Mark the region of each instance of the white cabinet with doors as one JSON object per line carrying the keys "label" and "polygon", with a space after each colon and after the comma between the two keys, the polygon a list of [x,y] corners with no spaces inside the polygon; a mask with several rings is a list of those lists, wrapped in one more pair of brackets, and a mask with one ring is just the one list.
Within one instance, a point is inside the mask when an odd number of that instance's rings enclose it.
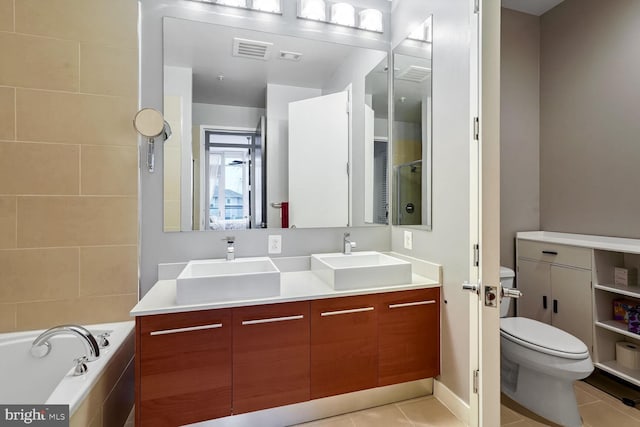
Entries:
{"label": "white cabinet with doors", "polygon": [[640,239],[631,239],[549,232],[522,232],[517,234],[517,287],[524,293],[517,304],[517,315],[532,318],[552,324],[573,334],[585,342],[591,350],[594,366],[640,387],[640,369],[627,369],[616,360],[616,343],[626,341],[640,346],[640,335],[629,331],[627,324],[614,318],[613,301],[624,300],[629,304],[640,304],[640,283],[630,283],[626,286],[616,285],[614,278],[615,268],[640,269]]}
{"label": "white cabinet with doors", "polygon": [[550,324],[575,336],[584,342],[591,352],[593,347],[592,286],[591,257],[592,249],[555,244],[547,242],[526,240],[519,236],[525,233],[519,233],[517,243],[517,287],[523,294],[517,303],[517,315]]}

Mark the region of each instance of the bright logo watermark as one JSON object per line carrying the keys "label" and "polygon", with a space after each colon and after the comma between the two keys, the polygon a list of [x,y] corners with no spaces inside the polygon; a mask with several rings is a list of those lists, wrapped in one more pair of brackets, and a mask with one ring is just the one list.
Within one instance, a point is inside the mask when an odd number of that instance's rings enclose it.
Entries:
{"label": "bright logo watermark", "polygon": [[69,405],[0,405],[0,427],[30,426],[45,427],[69,427]]}

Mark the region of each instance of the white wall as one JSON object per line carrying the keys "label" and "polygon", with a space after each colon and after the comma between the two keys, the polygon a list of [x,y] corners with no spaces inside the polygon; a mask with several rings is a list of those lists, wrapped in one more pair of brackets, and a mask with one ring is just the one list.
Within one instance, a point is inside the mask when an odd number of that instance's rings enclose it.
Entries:
{"label": "white wall", "polygon": [[227,127],[231,126],[241,128],[247,128],[256,129],[259,123],[260,117],[265,115],[265,109],[259,108],[198,103],[193,103],[193,115],[192,122],[194,126],[207,125],[212,125],[214,126],[219,124]]}
{"label": "white wall", "polygon": [[270,207],[272,202],[288,201],[288,108],[290,102],[321,96],[321,89],[305,88],[281,85],[267,84],[266,106],[267,126],[266,125],[267,155],[267,227],[281,227],[280,210]]}
{"label": "white wall", "polygon": [[[191,152],[192,140],[191,133],[192,111],[192,69],[184,67],[164,66],[164,78],[165,76],[164,95],[180,97],[181,101],[182,120],[177,128],[174,124],[171,124],[173,133],[179,132],[181,136],[180,195],[180,228],[183,230],[190,230],[192,226],[192,205],[191,201],[192,185],[192,169]],[[156,147],[156,151],[160,151],[160,147]],[[157,173],[162,173],[161,167]]]}
{"label": "white wall", "polygon": [[[429,232],[415,228],[392,227],[392,250],[432,261],[443,265],[444,277],[443,281],[442,330],[441,381],[464,401],[469,402],[470,376],[468,294],[461,290],[462,282],[469,279],[470,263],[469,215],[470,207],[469,177],[470,123],[470,36],[471,2],[444,0],[401,0],[394,8],[392,15],[392,41],[394,46],[405,38],[411,27],[424,21],[429,15],[433,14],[433,159],[433,230]],[[403,245],[403,230],[413,231],[413,250],[404,250]]]}

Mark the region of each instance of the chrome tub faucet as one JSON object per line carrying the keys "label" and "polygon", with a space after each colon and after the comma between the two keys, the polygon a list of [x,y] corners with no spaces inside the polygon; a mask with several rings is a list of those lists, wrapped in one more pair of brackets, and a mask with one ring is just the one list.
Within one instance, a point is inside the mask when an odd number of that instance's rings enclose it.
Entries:
{"label": "chrome tub faucet", "polygon": [[57,335],[71,334],[79,338],[84,346],[86,354],[80,358],[82,362],[86,361],[90,362],[96,360],[100,355],[100,348],[97,341],[90,331],[83,327],[78,325],[60,325],[49,329],[40,334],[33,342],[30,353],[35,357],[41,358],[46,356],[51,350],[51,345],[49,339]]}

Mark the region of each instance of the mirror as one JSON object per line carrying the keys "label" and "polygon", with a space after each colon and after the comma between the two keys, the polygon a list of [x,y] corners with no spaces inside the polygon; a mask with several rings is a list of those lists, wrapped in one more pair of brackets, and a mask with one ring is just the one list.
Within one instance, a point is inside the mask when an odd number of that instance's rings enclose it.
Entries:
{"label": "mirror", "polygon": [[394,186],[393,196],[393,225],[422,226],[431,231],[432,225],[432,79],[432,20],[430,16],[417,30],[412,32],[402,43],[393,49],[393,102],[394,106],[393,137],[392,181]]}
{"label": "mirror", "polygon": [[163,18],[164,86],[164,116],[174,130],[174,136],[164,144],[164,231],[365,226],[388,223],[387,160],[387,100],[388,72],[386,52],[341,44],[173,18]]}

